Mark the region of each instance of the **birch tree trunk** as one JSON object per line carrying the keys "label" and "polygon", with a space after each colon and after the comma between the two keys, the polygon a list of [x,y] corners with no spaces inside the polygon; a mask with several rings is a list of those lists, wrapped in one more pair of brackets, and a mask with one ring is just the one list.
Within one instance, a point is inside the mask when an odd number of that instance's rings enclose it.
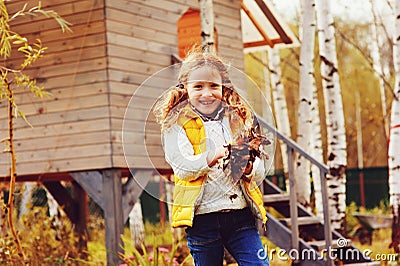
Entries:
{"label": "birch tree trunk", "polygon": [[347,164],[346,141],[344,118],[343,107],[337,65],[337,61],[334,23],[330,8],[331,1],[327,0],[316,0],[319,45],[321,64],[321,72],[325,103],[325,110],[327,122],[327,135],[328,151],[327,162],[329,169],[329,173],[327,176],[330,218],[334,228],[343,233],[345,229],[346,189],[346,177],[345,172]]}
{"label": "birch tree trunk", "polygon": [[[322,140],[321,125],[319,107],[319,102],[317,88],[315,82],[315,76],[313,76],[312,87],[311,114],[310,112],[311,120],[310,153],[311,156],[320,162],[324,162]],[[314,192],[315,202],[315,210],[316,214],[322,221],[323,219],[324,211],[322,199],[322,193],[320,175],[320,171],[318,167],[314,165],[311,165],[311,175],[313,179]],[[315,25],[316,24],[315,15],[315,0],[312,0],[313,4],[312,9],[313,10],[314,32],[315,33]],[[315,44],[315,34],[313,35],[314,40]]]}
{"label": "birch tree trunk", "polygon": [[390,204],[393,216],[392,233],[392,241],[391,245],[397,253],[400,251],[400,222],[399,218],[400,206],[400,151],[399,147],[400,139],[400,68],[400,1],[394,1],[395,9],[394,15],[395,21],[395,29],[393,39],[393,57],[395,73],[395,81],[394,92],[395,98],[393,99],[391,113],[391,123],[389,139],[388,156],[389,178],[389,184]]}
{"label": "birch tree trunk", "polygon": [[[301,0],[300,3],[301,13],[300,38],[302,43],[300,53],[300,81],[299,96],[298,119],[297,141],[300,146],[304,149],[306,153],[310,153],[312,116],[310,115],[312,112],[313,88],[315,87],[314,70],[314,55],[315,33],[315,0]],[[297,198],[300,203],[308,209],[310,206],[310,196],[311,192],[310,173],[310,162],[297,153],[296,162],[296,169],[295,174],[297,189]]]}
{"label": "birch tree trunk", "polygon": [[[288,114],[287,105],[284,91],[284,87],[282,83],[282,78],[281,74],[279,50],[275,48],[275,49],[268,49],[269,61],[270,79],[271,83],[272,95],[274,105],[276,121],[277,126],[278,130],[288,137],[292,136],[291,135]],[[288,166],[287,149],[286,144],[279,140],[281,149],[284,170],[285,176],[287,176],[288,170]]]}
{"label": "birch tree trunk", "polygon": [[25,187],[24,190],[22,194],[20,209],[20,211],[18,217],[20,220],[23,216],[24,215],[28,213],[32,206],[32,197],[33,191],[35,187],[35,183],[33,182],[26,182],[24,183]]}
{"label": "birch tree trunk", "polygon": [[[166,201],[168,205],[168,211],[169,223],[172,224],[172,214],[173,196],[174,184],[172,181],[168,181],[164,183],[166,184],[165,185]],[[179,247],[181,245],[180,241],[182,240],[184,234],[183,230],[185,229],[181,228],[175,228],[171,227],[173,239],[173,243],[178,244]],[[170,180],[173,180],[173,176],[171,176]]]}
{"label": "birch tree trunk", "polygon": [[202,47],[203,51],[208,52],[216,52],[214,38],[214,19],[213,0],[199,0],[200,12],[201,35],[202,37]]}
{"label": "birch tree trunk", "polygon": [[[272,125],[275,125],[275,121],[273,115],[270,114],[272,114],[271,105],[272,101],[271,94],[272,96],[271,86],[270,73],[268,65],[268,52],[264,50],[261,54],[261,58],[260,59],[263,66],[264,87],[263,87],[262,91],[266,99],[264,99],[262,106],[261,114],[263,119]],[[273,154],[275,151],[275,144],[264,147],[265,151],[269,154]],[[271,165],[268,170],[267,175],[274,175],[275,173],[275,167],[274,163],[271,163]]]}
{"label": "birch tree trunk", "polygon": [[129,214],[129,223],[131,235],[132,240],[136,249],[141,252],[142,250],[142,245],[144,245],[144,228],[142,212],[141,203],[139,198],[138,198]]}
{"label": "birch tree trunk", "polygon": [[[22,195],[20,211],[19,215],[19,219],[21,219],[23,215],[24,215],[29,212],[31,208],[32,200],[32,196],[35,186],[36,188],[36,183],[34,182],[25,182],[25,188]],[[58,204],[56,200],[54,198],[49,191],[46,190],[47,204],[48,204],[49,212],[49,216],[51,217],[55,217],[55,223],[58,223],[58,217],[57,219],[58,211]]]}
{"label": "birch tree trunk", "polygon": [[[311,156],[315,158],[318,162],[324,162],[323,154],[322,139],[320,117],[318,102],[318,98],[317,89],[314,83],[313,91],[312,110],[311,114],[312,120],[312,127],[311,142],[310,147],[312,147],[310,152]],[[316,215],[323,221],[323,210],[322,193],[320,176],[320,172],[319,168],[314,165],[311,166],[311,171],[313,179],[314,189],[315,203],[315,207]]]}
{"label": "birch tree trunk", "polygon": [[385,85],[382,66],[381,61],[379,49],[380,45],[379,44],[379,37],[377,29],[378,19],[375,13],[374,8],[375,7],[374,2],[376,0],[370,0],[370,4],[372,17],[372,20],[370,24],[370,29],[372,40],[370,43],[370,49],[371,55],[373,62],[373,67],[375,75],[379,81],[379,85],[381,97],[382,110],[383,118],[384,129],[387,137],[389,133],[389,117],[387,111],[386,96],[385,89]]}
{"label": "birch tree trunk", "polygon": [[57,202],[50,192],[46,189],[46,191],[47,203],[49,212],[49,216],[53,218],[52,221],[53,225],[57,228],[61,228],[59,227],[62,226],[62,220],[60,220],[60,217],[66,215],[62,208],[59,208],[59,206]]}
{"label": "birch tree trunk", "polygon": [[[49,212],[49,216],[52,217],[57,217],[57,216],[59,212],[59,206],[57,202],[49,191],[46,190],[47,204],[48,204]],[[60,211],[62,210],[61,208]]]}

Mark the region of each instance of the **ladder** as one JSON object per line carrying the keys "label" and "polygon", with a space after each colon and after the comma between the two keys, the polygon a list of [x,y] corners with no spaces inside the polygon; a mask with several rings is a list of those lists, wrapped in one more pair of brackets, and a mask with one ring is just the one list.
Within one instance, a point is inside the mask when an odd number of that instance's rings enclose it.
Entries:
{"label": "ladder", "polygon": [[[262,186],[264,204],[267,210],[267,214],[268,220],[266,226],[267,229],[264,234],[269,240],[284,251],[274,255],[276,257],[285,253],[292,261],[296,265],[333,265],[337,264],[344,265],[380,265],[380,263],[373,261],[365,254],[354,246],[349,239],[347,239],[338,232],[332,229],[330,223],[327,192],[326,175],[328,172],[328,167],[316,160],[304,151],[299,145],[289,138],[280,133],[277,129],[269,124],[261,118],[257,117],[259,124],[273,134],[287,145],[288,159],[288,172],[290,188],[288,194],[268,180],[265,180]],[[324,218],[323,221],[305,208],[297,202],[296,191],[296,181],[294,177],[294,152],[298,153],[320,169],[321,186]],[[270,257],[274,254],[268,254]]]}

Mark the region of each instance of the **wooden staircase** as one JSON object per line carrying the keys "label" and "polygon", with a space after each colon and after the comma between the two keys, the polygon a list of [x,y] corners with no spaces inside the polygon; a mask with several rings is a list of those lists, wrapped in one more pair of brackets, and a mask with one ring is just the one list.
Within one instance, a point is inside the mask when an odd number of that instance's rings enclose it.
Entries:
{"label": "wooden staircase", "polygon": [[[345,265],[349,264],[368,265],[380,265],[380,262],[373,262],[369,259],[364,257],[362,252],[352,245],[351,240],[346,239],[333,229],[331,232],[331,243],[327,248],[324,233],[324,223],[317,217],[308,211],[300,204],[296,204],[298,215],[295,224],[298,228],[298,248],[294,248],[299,252],[293,251],[292,238],[293,234],[292,230],[293,226],[292,220],[290,214],[290,195],[286,194],[270,181],[266,180],[263,185],[264,193],[264,203],[266,207],[268,220],[265,235],[268,239],[285,251],[286,255],[293,258],[299,258],[295,263],[301,265],[331,265],[335,262]],[[278,254],[274,253],[275,259],[279,259]]]}
{"label": "wooden staircase", "polygon": [[[270,259],[278,260],[285,254],[291,259],[293,264],[298,265],[378,265],[381,263],[373,261],[360,250],[351,244],[351,240],[347,239],[336,231],[331,228],[330,223],[327,193],[326,176],[329,167],[317,161],[307,153],[292,140],[283,135],[272,126],[259,117],[256,117],[261,125],[287,145],[289,173],[290,194],[285,193],[278,187],[268,180],[265,180],[261,187],[268,218],[265,235],[273,243],[286,252],[267,253]],[[296,191],[296,181],[294,177],[294,152],[299,153],[313,164],[319,168],[320,172],[324,218],[322,222],[320,219],[297,202]]]}

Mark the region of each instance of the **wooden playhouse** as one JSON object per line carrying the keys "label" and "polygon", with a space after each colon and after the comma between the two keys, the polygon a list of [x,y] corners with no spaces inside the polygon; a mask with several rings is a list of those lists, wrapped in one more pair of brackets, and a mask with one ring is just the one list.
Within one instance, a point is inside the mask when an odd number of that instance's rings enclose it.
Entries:
{"label": "wooden playhouse", "polygon": [[[156,156],[150,161],[144,144],[160,148],[158,126],[145,111],[155,98],[167,88],[160,79],[154,86],[135,95],[137,103],[131,111],[130,116],[124,121],[127,106],[136,89],[151,75],[171,65],[177,56],[182,57],[189,46],[201,40],[200,31],[199,2],[195,0],[42,0],[42,9],[53,9],[71,24],[72,33],[62,33],[57,23],[44,17],[26,17],[14,21],[11,26],[13,30],[33,40],[39,37],[48,48],[44,57],[36,62],[27,72],[52,94],[52,98],[42,100],[35,98],[28,92],[17,92],[16,100],[32,127],[19,118],[15,126],[17,161],[17,181],[41,181],[66,211],[80,234],[84,234],[86,229],[88,195],[104,210],[106,226],[106,248],[110,251],[107,256],[108,263],[114,263],[119,259],[111,252],[120,250],[120,235],[129,212],[149,177],[158,169],[160,173],[169,171],[162,154],[155,152]],[[238,69],[244,71],[244,49],[271,46],[281,43],[291,44],[295,39],[272,10],[272,6],[267,0],[214,0],[215,32],[218,53]],[[0,154],[0,177],[7,183],[9,176],[9,159],[7,154]],[[28,2],[28,7],[35,6],[38,1],[8,1],[7,7],[10,14],[17,12]],[[7,137],[7,113],[3,111],[0,116],[0,139]],[[124,153],[122,128],[124,124],[125,137],[131,146]],[[69,193],[61,181],[72,181],[74,193]],[[13,57],[5,63],[11,67],[21,62],[21,58]],[[0,107],[5,110],[6,102],[0,102]]]}

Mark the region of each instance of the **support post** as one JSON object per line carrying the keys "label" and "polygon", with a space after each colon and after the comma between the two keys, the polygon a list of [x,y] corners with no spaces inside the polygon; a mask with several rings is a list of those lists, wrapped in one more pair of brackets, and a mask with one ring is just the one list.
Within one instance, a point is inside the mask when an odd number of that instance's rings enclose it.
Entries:
{"label": "support post", "polygon": [[122,198],[121,171],[117,169],[109,169],[102,171],[103,191],[105,223],[106,227],[106,238],[107,260],[107,265],[118,265],[120,260],[118,256],[118,252],[122,252],[122,241],[121,236],[123,233],[123,225]]}
{"label": "support post", "polygon": [[[292,245],[291,244],[292,249],[299,251],[299,234],[298,221],[297,198],[296,181],[294,177],[294,153],[293,148],[287,146],[288,162],[288,167],[290,190],[290,207],[291,227],[292,235],[291,239]],[[295,261],[292,263],[297,264],[298,262],[299,261]]]}

